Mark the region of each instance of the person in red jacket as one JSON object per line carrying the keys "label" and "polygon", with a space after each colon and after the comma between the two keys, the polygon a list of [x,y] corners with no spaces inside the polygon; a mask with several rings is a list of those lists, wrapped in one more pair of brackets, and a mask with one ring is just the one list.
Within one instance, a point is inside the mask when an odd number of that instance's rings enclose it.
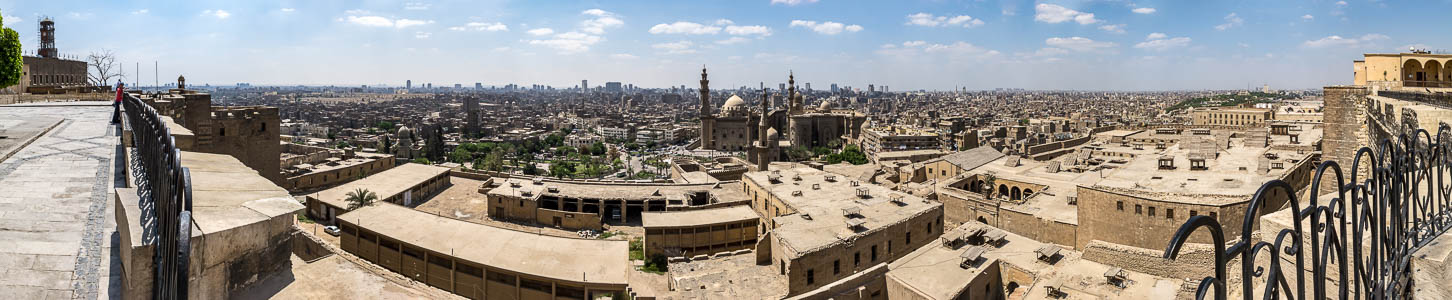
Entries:
{"label": "person in red jacket", "polygon": [[122,95],[124,91],[124,84],[118,79],[116,86],[116,97],[113,106],[114,110],[113,114],[113,118],[111,121],[112,124],[116,124],[120,123],[120,108],[122,100]]}

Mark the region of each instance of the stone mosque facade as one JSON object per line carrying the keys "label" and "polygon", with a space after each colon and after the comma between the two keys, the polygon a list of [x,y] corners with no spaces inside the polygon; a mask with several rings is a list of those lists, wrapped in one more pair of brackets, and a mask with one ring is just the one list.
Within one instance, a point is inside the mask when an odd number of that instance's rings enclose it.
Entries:
{"label": "stone mosque facade", "polygon": [[703,67],[700,83],[700,149],[727,151],[748,151],[748,160],[761,166],[765,162],[783,160],[784,149],[800,146],[806,148],[839,146],[855,143],[867,116],[854,110],[838,108],[832,101],[825,100],[814,107],[804,106],[805,98],[796,88],[793,74],[789,76],[786,94],[767,95],[764,91],[758,97],[759,108],[754,115],[744,99],[737,95],[730,96],[720,108],[719,112],[712,112],[708,75]]}

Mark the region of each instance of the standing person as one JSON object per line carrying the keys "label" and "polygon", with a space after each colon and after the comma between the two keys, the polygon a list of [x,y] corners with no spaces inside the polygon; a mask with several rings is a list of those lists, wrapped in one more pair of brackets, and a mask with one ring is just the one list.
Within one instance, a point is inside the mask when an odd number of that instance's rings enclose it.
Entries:
{"label": "standing person", "polygon": [[114,112],[113,113],[113,118],[111,121],[112,124],[120,124],[120,108],[122,99],[122,95],[124,91],[124,83],[118,79],[116,86],[116,97],[113,103]]}

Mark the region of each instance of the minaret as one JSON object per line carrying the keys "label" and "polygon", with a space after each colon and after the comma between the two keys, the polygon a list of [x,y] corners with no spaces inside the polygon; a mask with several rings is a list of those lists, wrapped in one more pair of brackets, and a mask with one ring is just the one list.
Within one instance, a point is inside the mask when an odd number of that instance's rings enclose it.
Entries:
{"label": "minaret", "polygon": [[700,87],[699,91],[700,95],[700,116],[705,117],[711,115],[711,105],[710,98],[709,81],[707,78],[707,72],[705,66],[703,66],[700,83]]}
{"label": "minaret", "polygon": [[792,114],[796,114],[800,112],[800,104],[796,100],[794,95],[796,95],[796,88],[794,78],[794,72],[790,71],[789,72],[788,90],[786,96],[790,104],[789,111]]}
{"label": "minaret", "polygon": [[758,141],[754,150],[754,162],[757,166],[759,171],[767,171],[770,160],[771,147],[776,146],[771,143],[769,136],[769,96],[763,88],[760,95],[761,107],[761,111],[757,126],[758,134]]}

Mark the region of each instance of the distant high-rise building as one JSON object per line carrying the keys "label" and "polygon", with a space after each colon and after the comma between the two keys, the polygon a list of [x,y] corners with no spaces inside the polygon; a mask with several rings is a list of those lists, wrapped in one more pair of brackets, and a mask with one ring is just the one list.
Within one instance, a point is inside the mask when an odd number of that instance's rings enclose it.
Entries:
{"label": "distant high-rise building", "polygon": [[606,92],[617,93],[622,92],[622,84],[619,82],[607,82],[605,86],[605,90]]}
{"label": "distant high-rise building", "polygon": [[582,92],[589,92],[589,89],[588,80],[582,80],[581,83],[580,87]]}
{"label": "distant high-rise building", "polygon": [[873,84],[869,84],[868,93],[872,93],[875,92],[875,86]]}
{"label": "distant high-rise building", "polygon": [[405,88],[407,89],[411,89],[412,86],[411,81],[412,80],[406,80],[406,83]]}
{"label": "distant high-rise building", "polygon": [[830,91],[833,93],[837,93],[839,90],[838,85],[834,83],[830,85]]}
{"label": "distant high-rise building", "polygon": [[426,83],[425,86],[426,89],[430,89],[432,88],[432,84],[430,83]]}
{"label": "distant high-rise building", "polygon": [[786,84],[784,83],[779,83],[779,90],[781,91],[785,91],[786,89]]}
{"label": "distant high-rise building", "polygon": [[456,83],[454,86],[455,89],[460,89],[462,88],[462,84],[460,84]]}
{"label": "distant high-rise building", "polygon": [[482,83],[476,82],[475,85],[475,89],[483,89]]}
{"label": "distant high-rise building", "polygon": [[810,92],[812,90],[811,85],[811,83],[805,83],[805,89]]}

